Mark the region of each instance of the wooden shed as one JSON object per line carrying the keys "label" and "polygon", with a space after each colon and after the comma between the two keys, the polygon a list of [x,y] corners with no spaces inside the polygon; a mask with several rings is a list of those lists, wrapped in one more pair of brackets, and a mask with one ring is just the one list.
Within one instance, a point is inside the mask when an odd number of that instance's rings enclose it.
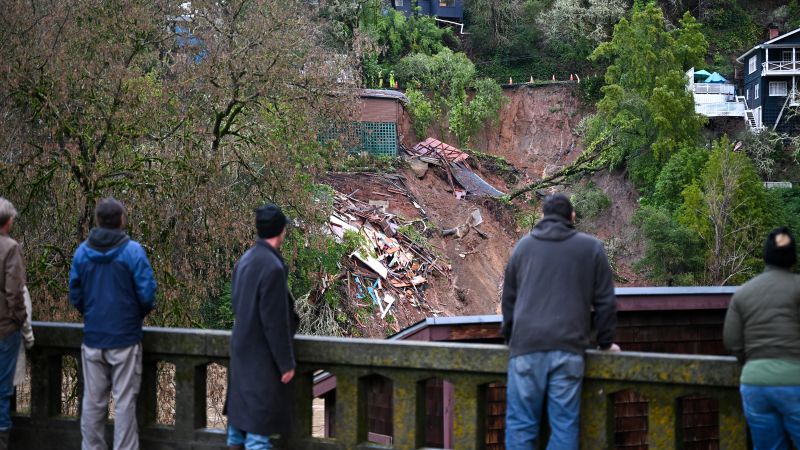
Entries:
{"label": "wooden shed", "polygon": [[360,93],[358,121],[350,123],[332,123],[319,137],[320,142],[339,141],[349,151],[355,153],[365,152],[378,156],[396,156],[400,141],[399,130],[399,123],[402,117],[404,105],[409,101],[401,91],[377,89],[362,89]]}
{"label": "wooden shed", "polygon": [[408,100],[402,92],[394,90],[370,89],[362,89],[360,95],[360,102],[361,108],[359,121],[364,122],[385,122],[397,124],[400,120],[403,112],[404,105],[408,103]]}

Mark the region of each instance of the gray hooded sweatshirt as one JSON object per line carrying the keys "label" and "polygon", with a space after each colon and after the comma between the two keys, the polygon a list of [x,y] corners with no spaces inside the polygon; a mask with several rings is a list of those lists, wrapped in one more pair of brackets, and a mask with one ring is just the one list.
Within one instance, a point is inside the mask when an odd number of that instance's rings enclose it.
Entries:
{"label": "gray hooded sweatshirt", "polygon": [[503,334],[510,347],[512,357],[530,352],[560,350],[580,354],[591,345],[591,312],[594,308],[594,327],[597,333],[596,343],[604,350],[613,343],[616,324],[616,306],[612,273],[602,242],[592,236],[575,231],[573,223],[559,216],[547,215],[535,226],[531,233],[522,238],[515,247],[506,268],[502,297]]}

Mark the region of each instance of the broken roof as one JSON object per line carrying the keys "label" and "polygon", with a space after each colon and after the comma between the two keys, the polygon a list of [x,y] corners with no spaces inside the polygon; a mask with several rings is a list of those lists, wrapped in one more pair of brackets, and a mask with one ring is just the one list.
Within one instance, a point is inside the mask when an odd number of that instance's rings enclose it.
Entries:
{"label": "broken roof", "polygon": [[438,156],[452,163],[460,162],[466,160],[469,156],[468,154],[448,144],[442,142],[434,138],[429,137],[424,141],[420,142],[411,149],[410,154],[417,156],[429,156],[434,157]]}

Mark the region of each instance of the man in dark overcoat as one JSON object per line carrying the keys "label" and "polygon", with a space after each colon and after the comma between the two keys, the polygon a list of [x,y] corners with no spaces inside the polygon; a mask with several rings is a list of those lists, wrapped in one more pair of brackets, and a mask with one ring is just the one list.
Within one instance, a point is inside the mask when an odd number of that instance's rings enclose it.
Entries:
{"label": "man in dark overcoat", "polygon": [[293,301],[288,291],[286,267],[279,251],[285,237],[287,220],[278,206],[269,204],[256,210],[256,226],[258,237],[255,244],[240,259],[235,266],[232,277],[232,300],[234,323],[231,341],[227,402],[228,428],[228,444],[231,449],[262,450],[271,449],[270,436],[290,433],[291,426],[293,394],[290,382],[294,376],[295,366],[293,339],[298,323]]}

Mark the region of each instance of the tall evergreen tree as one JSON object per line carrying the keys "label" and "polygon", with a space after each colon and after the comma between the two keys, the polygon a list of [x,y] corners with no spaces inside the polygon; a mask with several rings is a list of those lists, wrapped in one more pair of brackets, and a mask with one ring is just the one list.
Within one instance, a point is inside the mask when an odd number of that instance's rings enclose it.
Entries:
{"label": "tall evergreen tree", "polygon": [[647,195],[653,189],[659,166],[682,147],[696,144],[703,121],[695,112],[692,96],[685,88],[686,82],[684,72],[689,68],[702,62],[708,45],[700,29],[700,24],[687,12],[680,21],[680,26],[670,29],[661,10],[653,3],[642,5],[637,2],[630,19],[624,18],[615,26],[612,40],[601,44],[591,56],[591,60],[610,62],[605,77],[606,86],[602,89],[604,97],[598,104],[598,112],[590,124],[589,141],[610,131],[614,137],[610,150],[612,166],[628,165],[633,179]]}

